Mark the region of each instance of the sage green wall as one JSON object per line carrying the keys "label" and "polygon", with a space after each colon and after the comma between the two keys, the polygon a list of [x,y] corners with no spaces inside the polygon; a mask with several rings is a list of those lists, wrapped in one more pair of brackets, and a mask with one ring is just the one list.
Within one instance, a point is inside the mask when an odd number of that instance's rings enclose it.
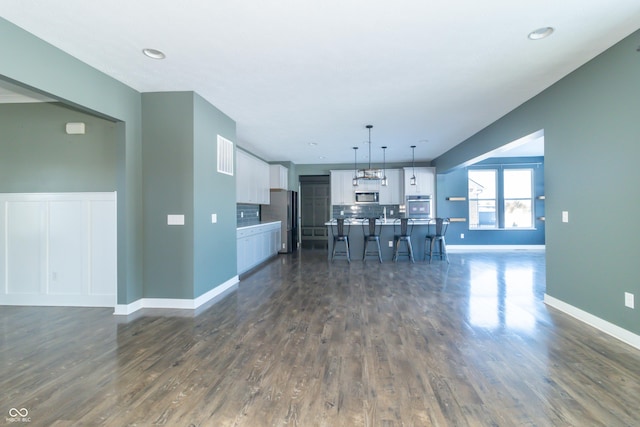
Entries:
{"label": "sage green wall", "polygon": [[[28,192],[111,192],[116,190],[117,146],[116,124],[112,122],[70,109],[59,103],[21,103],[17,104],[0,104],[0,192],[5,193]],[[86,133],[82,135],[68,135],[65,130],[66,122],[83,122],[86,126]]]}
{"label": "sage green wall", "polygon": [[[198,95],[194,93],[194,176],[194,258],[193,262],[194,278],[194,288],[192,297],[196,298],[237,275],[236,194],[236,177],[217,172],[217,134],[235,143],[236,139],[236,126],[233,120]],[[214,212],[217,216],[217,223],[212,223],[211,216]]]}
{"label": "sage green wall", "polygon": [[[217,134],[234,142],[236,135],[235,122],[194,92],[142,93],[143,121],[143,154],[145,229],[144,264],[144,296],[148,298],[166,298],[193,299],[236,276],[236,209],[235,176],[217,173]],[[168,214],[181,214],[185,216],[185,226],[167,225]],[[211,216],[217,214],[217,223],[212,223]]]}
{"label": "sage green wall", "polygon": [[116,126],[117,144],[117,174],[116,179],[118,214],[118,304],[124,304],[132,302],[142,297],[143,282],[142,277],[142,171],[141,146],[141,99],[139,93],[5,20],[0,17],[0,78],[31,88],[83,110],[91,111],[118,121]]}
{"label": "sage green wall", "polygon": [[[194,191],[193,96],[193,92],[180,92],[176,93],[142,93],[143,163],[143,200],[145,216],[144,227],[144,297],[149,298],[166,298],[189,299],[193,298],[193,277]],[[167,217],[171,214],[185,215],[185,225],[167,225]]]}
{"label": "sage green wall", "polygon": [[[640,282],[637,271],[640,248],[636,239],[640,234],[640,199],[637,188],[640,177],[640,169],[637,165],[640,154],[640,55],[636,50],[640,43],[640,31],[628,37],[532,99],[434,161],[439,174],[479,155],[540,129],[544,129],[545,147],[545,186],[547,294],[634,333],[640,333],[640,309],[624,308],[624,292],[631,292],[640,298]],[[569,211],[569,223],[561,222],[561,211]]]}

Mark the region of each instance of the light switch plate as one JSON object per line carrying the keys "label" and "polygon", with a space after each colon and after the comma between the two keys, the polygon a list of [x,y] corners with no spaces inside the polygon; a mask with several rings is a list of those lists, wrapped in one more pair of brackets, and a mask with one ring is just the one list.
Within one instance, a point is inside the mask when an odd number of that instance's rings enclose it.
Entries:
{"label": "light switch plate", "polygon": [[634,294],[626,292],[625,293],[625,305],[626,307],[634,309]]}
{"label": "light switch plate", "polygon": [[212,215],[211,213],[211,222],[213,223],[217,223],[217,214],[213,213]]}
{"label": "light switch plate", "polygon": [[168,215],[167,216],[167,224],[170,225],[184,225],[185,223],[185,219],[184,215],[174,215],[170,214]]}
{"label": "light switch plate", "polygon": [[568,211],[562,211],[562,222],[566,223],[570,222],[569,221]]}

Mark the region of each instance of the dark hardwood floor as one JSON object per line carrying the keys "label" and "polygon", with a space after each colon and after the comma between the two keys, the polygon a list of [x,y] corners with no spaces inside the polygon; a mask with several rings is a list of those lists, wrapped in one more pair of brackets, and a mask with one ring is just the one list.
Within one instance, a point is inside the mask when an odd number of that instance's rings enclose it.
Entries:
{"label": "dark hardwood floor", "polygon": [[280,257],[242,280],[237,289],[215,305],[193,316],[177,312],[148,312],[130,319],[114,317],[112,309],[0,307],[0,425],[21,425],[9,414],[26,408],[31,426],[377,426],[630,426],[640,423],[640,352],[568,316],[545,306],[542,301],[545,286],[544,253],[528,252],[473,254],[450,254],[450,265],[440,261],[426,264],[326,261],[326,251],[308,251]]}

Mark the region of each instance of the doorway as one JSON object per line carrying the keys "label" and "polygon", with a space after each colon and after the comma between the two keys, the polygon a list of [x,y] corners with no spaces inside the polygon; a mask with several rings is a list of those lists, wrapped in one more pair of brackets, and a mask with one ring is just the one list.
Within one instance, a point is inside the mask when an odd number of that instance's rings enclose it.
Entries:
{"label": "doorway", "polygon": [[325,223],[329,221],[330,215],[330,175],[306,176],[299,177],[300,182],[301,228],[301,249],[327,249],[328,241],[328,235]]}

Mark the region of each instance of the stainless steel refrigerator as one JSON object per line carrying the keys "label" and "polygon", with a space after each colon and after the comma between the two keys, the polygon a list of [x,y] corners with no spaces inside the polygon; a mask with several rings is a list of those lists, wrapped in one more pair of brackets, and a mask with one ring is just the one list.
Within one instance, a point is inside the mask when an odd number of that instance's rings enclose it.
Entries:
{"label": "stainless steel refrigerator", "polygon": [[270,205],[261,205],[261,218],[263,222],[274,221],[281,221],[281,238],[280,253],[289,253],[298,250],[298,193],[294,191],[278,190],[271,190],[270,197]]}

